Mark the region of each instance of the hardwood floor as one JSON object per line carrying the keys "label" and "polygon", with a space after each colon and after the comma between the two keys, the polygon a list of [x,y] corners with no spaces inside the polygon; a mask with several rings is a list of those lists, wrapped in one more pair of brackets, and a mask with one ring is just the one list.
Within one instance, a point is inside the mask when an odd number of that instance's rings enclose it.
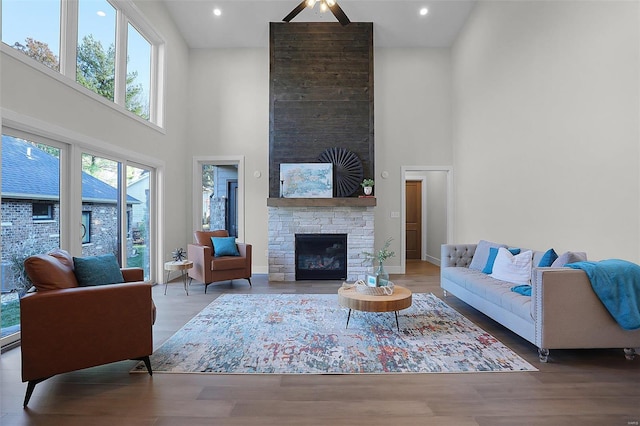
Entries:
{"label": "hardwood floor", "polygon": [[[22,425],[270,425],[483,425],[638,425],[640,421],[640,357],[632,361],[626,361],[621,350],[590,350],[552,351],[549,364],[539,364],[535,347],[450,295],[444,301],[497,338],[538,368],[539,372],[437,374],[355,375],[210,375],[188,374],[128,374],[135,362],[126,361],[56,376],[38,385],[27,410],[23,410],[22,403],[26,386],[20,380],[20,348],[9,350],[0,357],[1,424],[5,426]],[[158,346],[211,301],[223,293],[335,293],[342,282],[311,281],[288,283],[267,282],[266,276],[254,276],[252,288],[243,280],[210,285],[205,296],[203,284],[194,283],[186,297],[179,278],[172,280],[164,297],[164,285],[155,286],[153,292],[158,314],[154,330],[154,346]],[[391,279],[415,292],[432,292],[439,297],[443,297],[439,284],[439,268],[425,262],[409,261],[406,275],[392,275]]]}

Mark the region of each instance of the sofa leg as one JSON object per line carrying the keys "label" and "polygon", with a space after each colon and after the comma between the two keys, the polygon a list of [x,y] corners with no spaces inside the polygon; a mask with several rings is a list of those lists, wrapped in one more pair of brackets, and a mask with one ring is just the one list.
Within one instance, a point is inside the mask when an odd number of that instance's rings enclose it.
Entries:
{"label": "sofa leg", "polygon": [[248,278],[246,278],[249,283],[250,286],[252,286],[252,284],[249,276]]}
{"label": "sofa leg", "polygon": [[153,374],[150,361],[150,357],[148,356],[144,356],[146,357],[137,358],[133,359],[139,361],[143,361],[147,369],[150,376],[154,375]]}
{"label": "sofa leg", "polygon": [[539,358],[540,362],[545,363],[547,363],[548,362],[549,350],[550,349],[542,348],[538,348]]}
{"label": "sofa leg", "polygon": [[48,379],[50,377],[45,377],[47,378],[44,378],[33,380],[28,381],[27,388],[23,404],[23,408],[27,408],[28,403],[32,395],[36,385],[41,382]]}
{"label": "sofa leg", "polygon": [[633,348],[624,348],[624,350],[625,358],[628,360],[632,360],[634,359],[636,354],[636,350]]}

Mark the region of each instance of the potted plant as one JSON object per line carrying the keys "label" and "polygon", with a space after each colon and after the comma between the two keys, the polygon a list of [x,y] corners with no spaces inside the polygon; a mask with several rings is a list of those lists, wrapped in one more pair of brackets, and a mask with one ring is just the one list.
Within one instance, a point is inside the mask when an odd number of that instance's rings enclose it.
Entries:
{"label": "potted plant", "polygon": [[369,178],[365,178],[361,184],[361,185],[363,188],[365,195],[371,195],[372,191],[372,187],[374,186],[374,180]]}
{"label": "potted plant", "polygon": [[388,238],[385,242],[382,248],[374,253],[366,252],[362,252],[365,256],[367,261],[378,261],[378,268],[375,273],[379,280],[382,279],[388,281],[389,277],[388,273],[385,271],[384,267],[383,262],[390,258],[395,256],[395,252],[390,250],[389,249],[392,239],[393,238]]}

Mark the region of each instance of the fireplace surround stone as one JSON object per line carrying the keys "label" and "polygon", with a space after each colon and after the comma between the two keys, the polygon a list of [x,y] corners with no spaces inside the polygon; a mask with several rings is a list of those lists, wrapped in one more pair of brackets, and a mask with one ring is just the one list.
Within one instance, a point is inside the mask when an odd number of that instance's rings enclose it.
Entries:
{"label": "fireplace surround stone", "polygon": [[295,281],[295,234],[327,233],[336,234],[347,233],[347,281],[353,281],[363,278],[371,268],[363,252],[374,252],[374,207],[370,206],[366,207],[335,206],[321,207],[270,207],[268,212],[269,222],[268,267],[270,281]]}

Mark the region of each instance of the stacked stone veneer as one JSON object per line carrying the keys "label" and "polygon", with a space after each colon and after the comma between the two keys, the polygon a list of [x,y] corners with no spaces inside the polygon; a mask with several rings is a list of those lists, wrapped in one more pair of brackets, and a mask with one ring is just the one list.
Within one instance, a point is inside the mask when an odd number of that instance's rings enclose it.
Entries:
{"label": "stacked stone veneer", "polygon": [[295,233],[302,233],[312,234],[317,233],[347,234],[347,281],[353,281],[363,279],[365,274],[371,270],[371,262],[366,262],[364,252],[373,252],[374,242],[374,212],[373,207],[269,207],[269,243],[268,247],[269,281],[295,281]]}

